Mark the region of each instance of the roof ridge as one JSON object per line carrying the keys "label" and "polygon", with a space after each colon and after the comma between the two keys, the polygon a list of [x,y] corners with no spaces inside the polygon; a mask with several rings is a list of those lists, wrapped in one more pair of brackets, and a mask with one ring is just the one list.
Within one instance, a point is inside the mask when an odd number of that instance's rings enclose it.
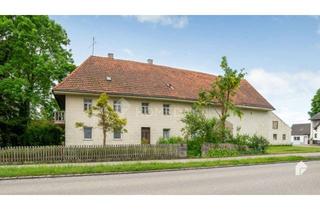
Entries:
{"label": "roof ridge", "polygon": [[[112,58],[113,60],[123,62],[133,63],[137,63],[142,65],[151,66],[149,65],[154,66],[164,68],[167,68],[178,71],[182,71],[194,73],[199,74],[203,74],[208,76],[217,77],[217,75],[212,74],[204,72],[193,70],[183,68],[179,67],[173,67],[164,65],[154,64],[150,64],[139,61],[131,60],[120,59]],[[102,56],[92,56],[90,57],[94,57],[102,59],[110,59],[110,58]],[[167,69],[163,69],[165,70]]]}

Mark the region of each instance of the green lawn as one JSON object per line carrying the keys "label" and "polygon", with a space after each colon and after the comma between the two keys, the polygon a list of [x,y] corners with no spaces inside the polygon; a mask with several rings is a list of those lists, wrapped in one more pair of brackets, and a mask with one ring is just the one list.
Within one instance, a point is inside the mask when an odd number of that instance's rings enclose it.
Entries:
{"label": "green lawn", "polygon": [[320,146],[312,146],[314,147],[308,146],[269,146],[266,152],[268,154],[274,154],[299,153],[305,153],[320,152]]}
{"label": "green lawn", "polygon": [[297,156],[289,156],[285,157],[276,157],[258,158],[235,160],[222,160],[198,162],[170,163],[125,163],[117,165],[67,165],[59,166],[55,165],[27,166],[0,166],[0,177],[9,177],[30,176],[53,175],[80,174],[108,173],[131,172],[139,172],[159,170],[178,169],[210,167],[233,166],[262,164],[282,162],[292,162],[312,160],[319,160],[320,158],[309,158]]}

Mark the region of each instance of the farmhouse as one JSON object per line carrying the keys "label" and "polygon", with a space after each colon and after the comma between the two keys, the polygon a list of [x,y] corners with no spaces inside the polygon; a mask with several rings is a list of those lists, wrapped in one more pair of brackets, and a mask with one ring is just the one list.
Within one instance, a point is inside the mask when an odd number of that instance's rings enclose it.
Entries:
{"label": "farmhouse", "polygon": [[303,144],[309,144],[311,128],[311,124],[309,123],[306,123],[302,124],[293,124],[292,127],[291,137],[292,139],[292,143],[296,145]]}
{"label": "farmhouse", "polygon": [[[115,131],[107,135],[107,144],[140,144],[142,139],[146,139],[147,143],[155,144],[160,137],[181,136],[184,124],[181,122],[184,112],[190,110],[193,103],[197,100],[199,91],[210,87],[216,76],[209,74],[157,65],[150,59],[145,63],[125,60],[115,59],[111,53],[106,57],[91,56],[86,60],[52,90],[62,111],[55,113],[55,121],[65,127],[65,133],[66,145],[100,145],[103,141],[102,129],[97,126],[97,119],[89,116],[84,112],[94,105],[100,93],[105,92],[110,96],[110,102],[119,115],[127,119],[126,134]],[[243,114],[241,119],[232,115],[228,120],[233,133],[247,134],[251,135],[256,134],[264,136],[273,144],[289,144],[291,130],[282,120],[273,113],[274,107],[245,80],[243,80],[235,97],[233,98],[238,107],[242,108]],[[207,116],[217,116],[214,107],[207,109]],[[79,128],[75,127],[76,122],[84,122],[85,127]]]}

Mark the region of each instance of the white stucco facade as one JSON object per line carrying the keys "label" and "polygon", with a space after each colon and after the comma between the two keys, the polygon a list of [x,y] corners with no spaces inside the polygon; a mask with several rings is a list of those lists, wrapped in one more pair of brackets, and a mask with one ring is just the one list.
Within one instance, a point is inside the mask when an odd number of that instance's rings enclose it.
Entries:
{"label": "white stucco facade", "polygon": [[307,135],[292,135],[291,137],[291,141],[293,145],[297,145],[308,144],[309,140],[309,136]]}
{"label": "white stucco facade", "polygon": [[[181,121],[184,112],[191,109],[192,103],[185,101],[177,101],[165,99],[157,99],[127,98],[110,98],[110,104],[112,105],[114,100],[120,99],[121,103],[121,111],[120,116],[127,119],[127,123],[126,128],[128,132],[122,134],[120,139],[114,139],[112,132],[108,133],[107,138],[107,144],[141,144],[141,127],[150,128],[150,143],[155,144],[163,134],[163,129],[170,129],[170,136],[182,136],[181,130],[184,125]],[[66,94],[65,101],[65,133],[66,145],[101,145],[103,141],[103,137],[101,128],[97,126],[98,119],[95,117],[89,117],[84,110],[84,98],[92,99],[92,105],[96,103],[97,96],[80,94]],[[241,119],[233,115],[227,120],[233,124],[233,133],[239,132],[242,134],[247,134],[252,135],[257,134],[265,137],[269,140],[271,144],[289,144],[291,129],[279,118],[271,111],[247,108],[242,108],[243,114]],[[85,126],[92,127],[92,139],[84,139],[84,133],[83,128],[78,128],[75,126],[76,122],[82,122]],[[141,103],[148,103],[150,114],[142,114],[141,107]],[[164,115],[163,113],[163,104],[170,104],[170,115]],[[217,114],[212,107],[208,111],[208,116],[213,116]],[[272,129],[272,121],[278,121],[278,129]],[[277,140],[273,139],[273,134],[277,134]],[[283,141],[283,135],[286,135]]]}
{"label": "white stucco facade", "polygon": [[[311,121],[311,139],[315,141],[318,141],[313,143],[320,143],[320,125],[317,124],[320,122],[320,120],[313,120],[315,121]],[[318,125],[317,127],[315,126]]]}

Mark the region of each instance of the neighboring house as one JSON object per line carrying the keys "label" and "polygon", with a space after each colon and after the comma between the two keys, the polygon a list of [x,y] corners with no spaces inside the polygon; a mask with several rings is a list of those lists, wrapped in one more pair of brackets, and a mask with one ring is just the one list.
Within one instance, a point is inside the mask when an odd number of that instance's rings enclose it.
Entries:
{"label": "neighboring house", "polygon": [[291,142],[296,145],[301,144],[309,144],[311,128],[311,124],[310,123],[307,123],[303,124],[293,124],[291,130]]}
{"label": "neighboring house", "polygon": [[310,118],[311,124],[311,139],[312,139],[314,144],[320,144],[320,112],[318,113],[312,117]]}
{"label": "neighboring house", "polygon": [[[52,90],[62,111],[56,113],[56,122],[65,126],[65,133],[66,145],[101,145],[103,140],[101,128],[97,126],[97,118],[89,116],[84,112],[94,105],[100,93],[105,92],[110,96],[110,102],[119,115],[127,119],[127,133],[120,133],[116,131],[107,134],[107,144],[140,144],[142,139],[146,139],[150,144],[155,144],[160,137],[181,136],[181,129],[185,126],[181,121],[185,111],[191,110],[192,104],[197,100],[199,91],[203,89],[208,89],[217,76],[209,74],[157,65],[155,65],[150,58],[147,63],[115,59],[111,53],[106,57],[91,56],[86,60]],[[252,135],[257,134],[265,137],[273,144],[290,144],[290,128],[273,113],[274,107],[249,84],[246,80],[242,80],[240,87],[234,99],[237,106],[241,108],[243,115],[241,119],[232,115],[228,119],[232,132]],[[207,110],[207,116],[217,116],[216,112],[212,107]],[[75,122],[84,122],[85,128],[75,127]]]}

